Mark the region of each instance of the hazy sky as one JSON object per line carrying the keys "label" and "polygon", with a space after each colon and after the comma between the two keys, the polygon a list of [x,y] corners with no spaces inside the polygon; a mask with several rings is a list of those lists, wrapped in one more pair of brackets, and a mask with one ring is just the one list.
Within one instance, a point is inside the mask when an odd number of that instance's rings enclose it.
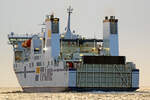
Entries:
{"label": "hazy sky", "polygon": [[71,17],[71,29],[76,31],[76,33],[83,35],[87,37],[94,37],[94,33],[97,38],[102,38],[102,21],[106,15],[115,15],[119,19],[119,23],[118,23],[120,55],[124,55],[127,57],[127,61],[133,61],[137,66],[140,70],[140,86],[150,86],[150,28],[150,0],[70,0],[14,0],[0,0],[0,86],[19,86],[15,75],[13,71],[13,50],[11,46],[7,44],[8,40],[6,35],[12,31],[19,34],[26,33],[36,33],[41,31],[41,27],[39,24],[43,23],[46,14],[54,13],[56,17],[60,17],[60,32],[64,32],[66,26],[67,20],[67,16],[66,9],[70,4],[74,9],[73,13]]}

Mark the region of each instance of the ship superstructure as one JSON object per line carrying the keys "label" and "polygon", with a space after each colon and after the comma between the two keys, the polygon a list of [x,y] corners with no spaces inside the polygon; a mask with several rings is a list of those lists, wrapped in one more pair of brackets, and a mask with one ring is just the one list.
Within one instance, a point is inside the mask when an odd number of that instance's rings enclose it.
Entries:
{"label": "ship superstructure", "polygon": [[73,10],[70,6],[67,10],[68,12],[68,21],[66,31],[60,35],[59,26],[59,18],[55,18],[53,14],[51,15],[47,15],[45,21],[45,30],[38,34],[29,34],[17,35],[12,32],[8,35],[9,43],[13,46],[14,56],[14,63],[13,67],[17,77],[19,83],[23,90],[29,92],[35,92],[58,91],[65,91],[69,90],[84,91],[98,90],[109,91],[113,91],[117,90],[124,91],[131,91],[135,90],[139,88],[139,70],[136,68],[134,63],[130,62],[126,62],[125,56],[119,56],[118,30],[118,19],[111,15],[109,19],[107,15],[103,21],[103,39],[95,39],[97,38],[90,39],[82,38],[82,36],[78,35],[71,31],[70,26],[70,18]]}

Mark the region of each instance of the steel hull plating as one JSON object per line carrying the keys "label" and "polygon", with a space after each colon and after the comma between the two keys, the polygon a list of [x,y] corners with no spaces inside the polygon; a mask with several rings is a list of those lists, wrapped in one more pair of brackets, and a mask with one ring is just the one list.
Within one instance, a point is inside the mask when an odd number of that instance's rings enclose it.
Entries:
{"label": "steel hull plating", "polygon": [[65,92],[74,91],[81,92],[85,92],[92,91],[90,92],[95,91],[102,91],[106,92],[115,91],[136,91],[138,89],[140,88],[123,88],[109,87],[110,88],[106,87],[102,87],[96,88],[91,87],[90,89],[90,87],[86,88],[85,87],[79,88],[76,87],[72,88],[74,87],[69,88],[65,87],[22,87],[23,91],[26,92],[32,92],[30,93],[39,92]]}
{"label": "steel hull plating", "polygon": [[69,88],[63,87],[22,87],[23,91],[26,92],[63,92],[67,90]]}
{"label": "steel hull plating", "polygon": [[121,87],[123,88],[117,87],[119,88],[115,87],[100,87],[96,88],[90,87],[86,88],[84,87],[80,88],[82,87],[78,88],[77,87],[73,88],[69,88],[69,91],[77,91],[81,92],[88,91],[102,91],[106,92],[115,91],[135,91],[140,88],[133,88],[131,87],[132,88],[127,88]]}

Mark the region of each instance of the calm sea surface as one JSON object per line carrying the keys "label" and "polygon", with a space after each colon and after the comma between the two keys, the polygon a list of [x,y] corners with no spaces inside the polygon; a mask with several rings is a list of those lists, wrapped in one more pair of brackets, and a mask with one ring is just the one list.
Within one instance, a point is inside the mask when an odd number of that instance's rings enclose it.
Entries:
{"label": "calm sea surface", "polygon": [[100,92],[102,91],[94,92],[71,92],[55,93],[27,93],[21,92],[23,91],[19,88],[0,88],[0,100],[150,100],[150,88],[144,88],[146,87],[142,88],[141,88],[135,92]]}

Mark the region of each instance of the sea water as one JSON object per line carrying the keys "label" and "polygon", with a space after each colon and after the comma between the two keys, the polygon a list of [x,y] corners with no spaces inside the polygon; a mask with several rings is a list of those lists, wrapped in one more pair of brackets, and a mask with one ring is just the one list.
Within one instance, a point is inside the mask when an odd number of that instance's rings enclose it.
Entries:
{"label": "sea water", "polygon": [[21,90],[21,88],[10,88],[2,87],[4,88],[0,88],[0,100],[150,100],[150,88],[144,87],[141,88],[134,92],[105,92],[101,91],[85,92],[68,92],[52,93],[48,93],[50,92],[44,93],[26,93]]}

